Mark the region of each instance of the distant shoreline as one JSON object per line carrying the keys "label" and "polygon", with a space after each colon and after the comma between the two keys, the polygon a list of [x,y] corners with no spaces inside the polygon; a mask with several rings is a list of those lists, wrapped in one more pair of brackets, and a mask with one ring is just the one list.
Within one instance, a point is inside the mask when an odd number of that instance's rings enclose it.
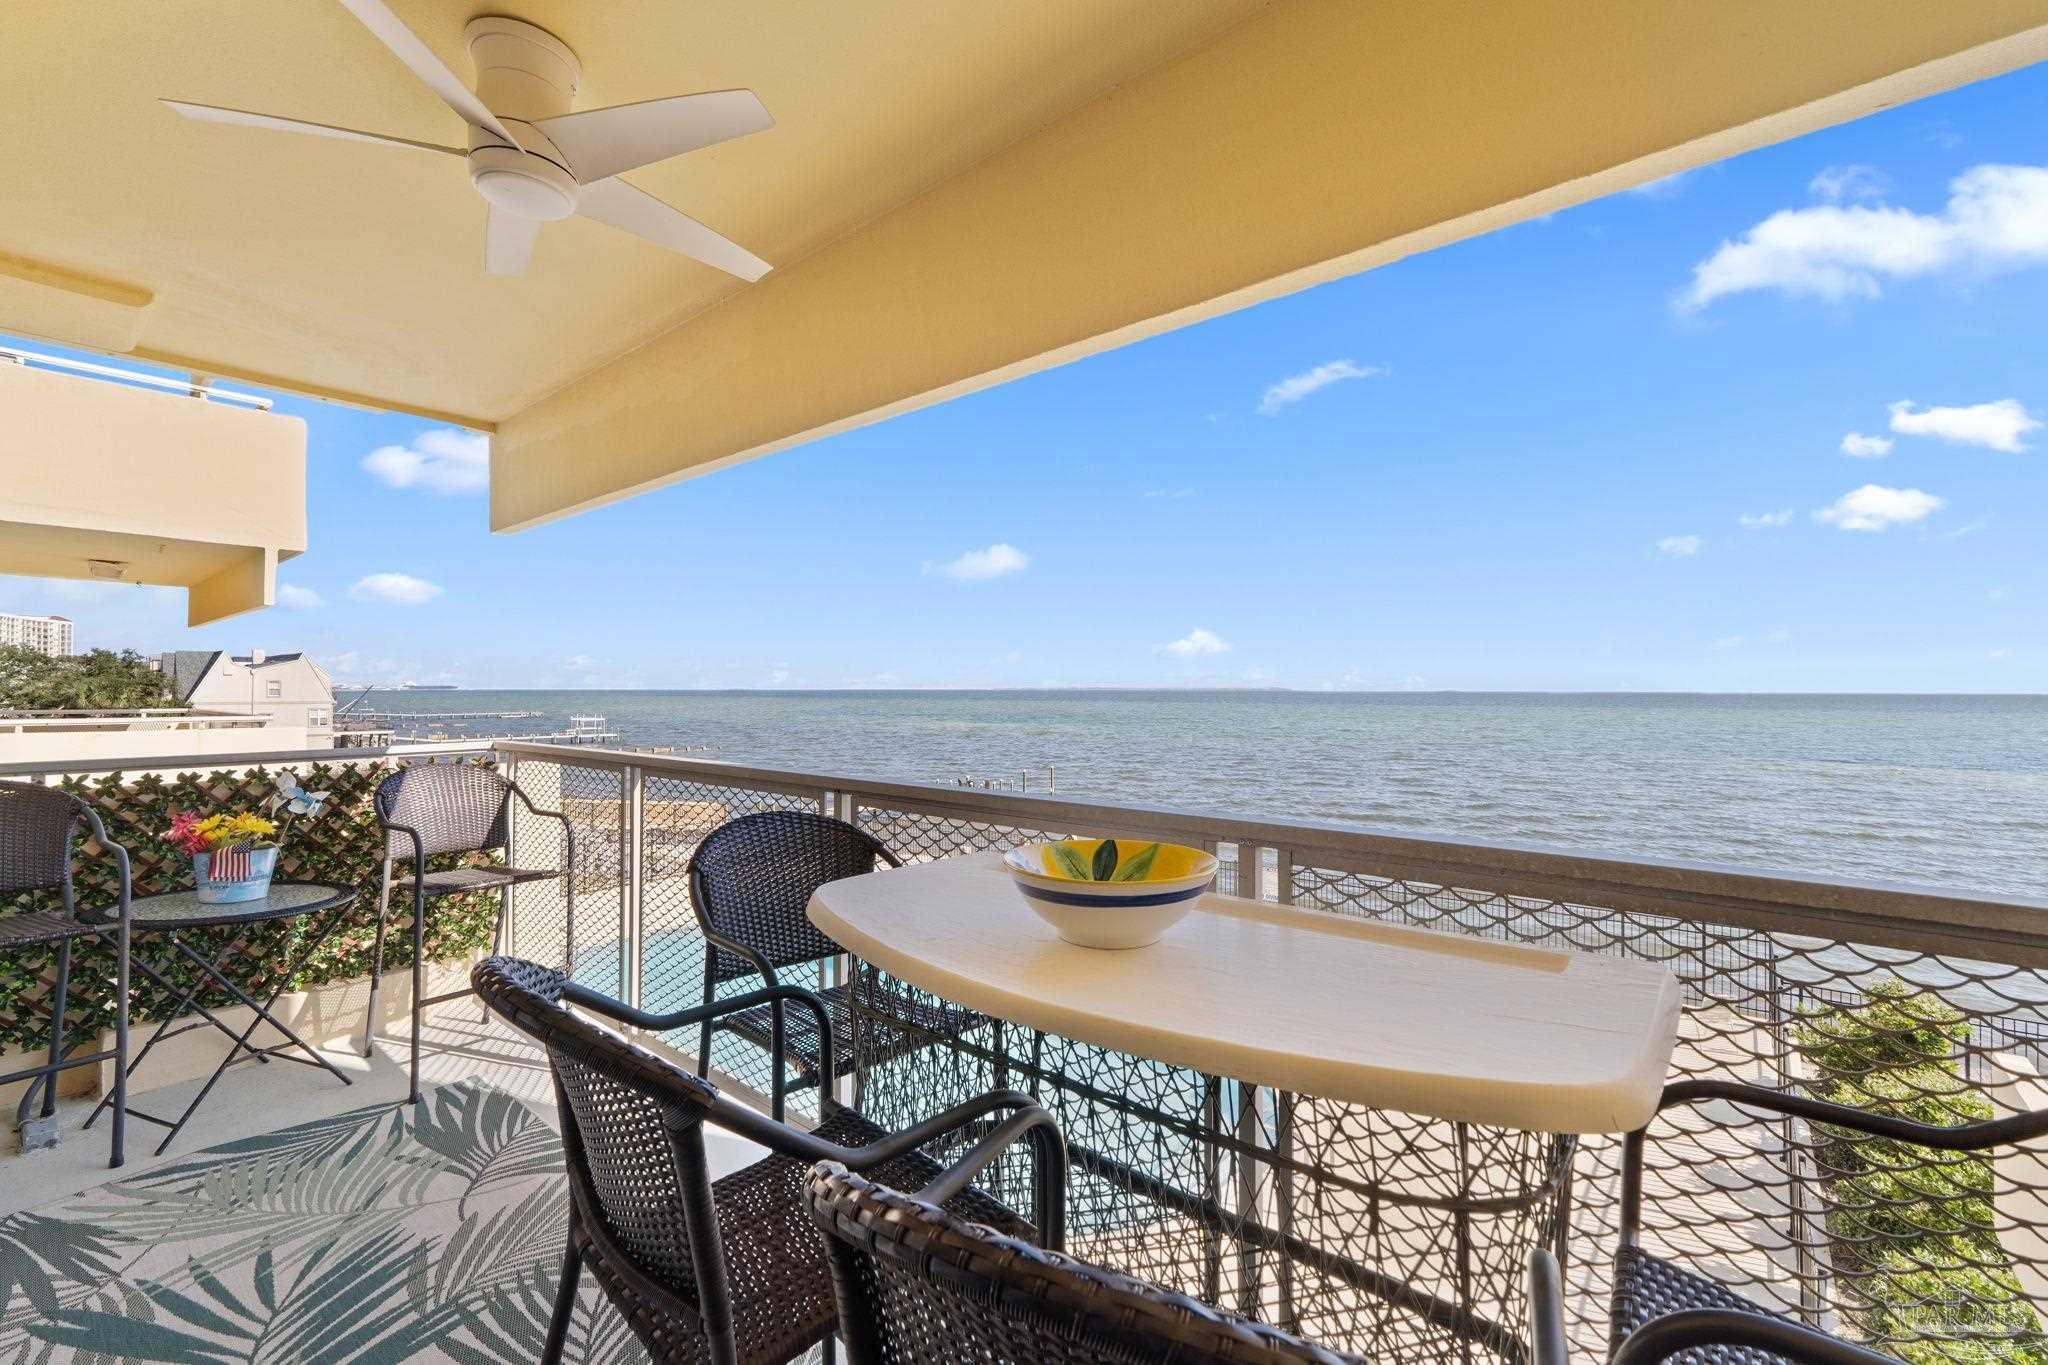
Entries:
{"label": "distant shoreline", "polygon": [[[1284,697],[1298,699],[1329,697],[1419,698],[1430,697],[1734,698],[1881,699],[2011,698],[2048,700],[2048,693],[2019,691],[1959,691],[1929,692],[1820,690],[1801,691],[1606,690],[1501,688],[1381,689],[1328,689],[1273,687],[1138,687],[830,688],[787,689],[745,688],[663,688],[507,687],[462,685],[458,687],[407,690],[407,696],[429,690],[440,693],[546,694],[585,693],[592,695],[802,697],[985,697],[1030,696],[1047,698],[1103,696],[1169,697],[1176,696]],[[383,692],[397,695],[400,689],[382,687],[336,687],[336,696]]]}

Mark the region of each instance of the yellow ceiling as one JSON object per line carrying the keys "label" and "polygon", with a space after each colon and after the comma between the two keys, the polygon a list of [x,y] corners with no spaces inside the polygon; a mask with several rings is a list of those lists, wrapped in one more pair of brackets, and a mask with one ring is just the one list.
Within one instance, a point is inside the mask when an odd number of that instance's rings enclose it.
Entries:
{"label": "yellow ceiling", "polygon": [[[79,295],[73,328],[61,295],[29,308],[5,258],[151,295],[130,354],[488,426],[745,286],[727,275],[578,218],[548,225],[524,277],[491,278],[482,264],[483,207],[459,163],[361,144],[191,123],[156,103],[160,95],[462,146],[464,126],[334,0],[100,0],[8,5],[0,59],[5,211],[0,213],[0,327],[111,351],[104,299]],[[578,109],[699,90],[749,86],[778,120],[772,130],[625,177],[779,265],[790,263],[1262,7],[1256,0],[1035,0],[1022,4],[953,0],[508,0],[500,5],[394,0],[394,9],[460,77],[473,76],[461,30],[477,14],[510,13],[552,31],[579,54],[584,74]]]}

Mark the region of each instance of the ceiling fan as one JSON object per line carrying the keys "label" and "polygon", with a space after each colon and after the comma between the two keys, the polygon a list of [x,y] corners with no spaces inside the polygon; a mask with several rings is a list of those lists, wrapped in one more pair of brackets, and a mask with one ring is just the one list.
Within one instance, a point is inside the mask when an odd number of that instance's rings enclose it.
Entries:
{"label": "ceiling fan", "polygon": [[768,263],[674,208],[617,178],[620,173],[771,127],[774,122],[756,95],[744,89],[682,95],[571,113],[582,70],[574,53],[550,33],[514,18],[486,17],[471,20],[464,33],[478,72],[474,94],[381,0],[340,0],[394,55],[470,126],[466,150],[305,121],[168,99],[161,101],[187,118],[363,142],[467,159],[470,182],[487,203],[484,262],[494,276],[523,273],[542,223],[579,214],[752,282],[771,270]]}

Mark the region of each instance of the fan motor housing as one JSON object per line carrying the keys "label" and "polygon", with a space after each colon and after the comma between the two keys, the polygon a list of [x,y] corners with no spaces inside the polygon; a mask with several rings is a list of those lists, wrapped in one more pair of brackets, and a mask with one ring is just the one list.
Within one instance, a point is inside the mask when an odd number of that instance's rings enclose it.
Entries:
{"label": "fan motor housing", "polygon": [[512,148],[491,145],[472,148],[467,159],[472,187],[493,205],[519,217],[541,221],[552,221],[570,216],[577,208],[578,184],[567,170],[542,156]]}
{"label": "fan motor housing", "polygon": [[554,147],[533,123],[570,112],[580,81],[580,65],[573,51],[547,31],[513,18],[489,16],[472,20],[464,31],[477,72],[476,94],[531,150],[505,146],[488,131],[472,129],[468,165],[473,188],[493,205],[526,220],[551,221],[571,216],[577,208],[578,185],[570,171],[547,155]]}

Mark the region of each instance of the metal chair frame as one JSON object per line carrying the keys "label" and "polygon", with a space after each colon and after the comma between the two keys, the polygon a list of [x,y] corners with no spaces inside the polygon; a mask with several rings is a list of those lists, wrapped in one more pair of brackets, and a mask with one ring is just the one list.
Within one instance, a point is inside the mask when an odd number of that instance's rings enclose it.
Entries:
{"label": "metal chair frame", "polygon": [[[52,851],[63,860],[62,878],[52,881],[25,874],[0,882],[0,892],[59,889],[64,923],[49,924],[47,934],[5,946],[23,947],[55,941],[57,954],[56,976],[51,999],[51,1036],[46,1062],[0,1076],[0,1085],[33,1078],[19,1104],[16,1115],[28,1147],[29,1114],[41,1092],[40,1121],[55,1119],[57,1079],[62,1071],[109,1061],[115,1062],[109,1167],[120,1168],[125,1160],[131,964],[132,882],[128,849],[110,838],[92,805],[70,793],[32,783],[0,782],[0,797],[68,803],[73,808],[61,831],[62,851]],[[64,1036],[73,938],[104,937],[111,929],[116,941],[115,1047],[77,1056],[65,1057]],[[70,857],[81,815],[88,824],[94,841],[114,859],[120,885],[111,918],[78,910]]]}
{"label": "metal chair frame", "polygon": [[[1020,1091],[993,1091],[863,1146],[845,1146],[778,1121],[722,1095],[716,1087],[564,1007],[569,1004],[617,1024],[658,1034],[679,1030],[720,1015],[769,1003],[798,1007],[812,1014],[828,1057],[832,1043],[824,1006],[814,993],[790,986],[772,986],[733,998],[655,1016],[527,963],[493,956],[471,973],[477,990],[501,1016],[542,1042],[549,1052],[569,1171],[572,1227],[542,1362],[553,1365],[562,1358],[583,1260],[594,1251],[606,1275],[624,1282],[628,1295],[672,1318],[701,1321],[712,1365],[738,1365],[741,1355],[703,1131],[707,1123],[760,1145],[776,1156],[870,1172],[952,1133],[979,1133],[971,1148],[926,1190],[932,1198],[949,1199],[968,1192],[973,1179],[1018,1141],[1028,1142],[1034,1154],[1032,1223],[1042,1241],[1055,1248],[1063,1242],[1067,1162],[1065,1146],[1053,1116]],[[690,1303],[646,1272],[612,1234],[593,1180],[579,1125],[555,1058],[558,1050],[573,1052],[577,1063],[653,1101],[660,1109],[680,1192],[697,1303]],[[520,981],[520,977],[549,976],[558,996],[550,1002]],[[653,1351],[661,1352],[642,1327],[641,1315],[619,1305]],[[820,1092],[821,1119],[848,1112]],[[824,1356],[833,1359],[829,1334]]]}
{"label": "metal chair frame", "polygon": [[[1715,1351],[1717,1360],[1770,1357],[1800,1365],[1896,1365],[1894,1358],[1784,1318],[1759,1304],[1752,1309],[1721,1306],[1683,1309],[1654,1316],[1624,1335],[1622,1283],[1618,1275],[1612,1318],[1615,1336],[1611,1365],[1649,1365],[1688,1350]],[[1691,1079],[1665,1087],[1658,1110],[1711,1101],[1733,1102],[1748,1108],[1940,1151],[1979,1151],[2048,1136],[2048,1111],[2033,1111],[1961,1125],[1935,1125],[1742,1082]],[[1562,1319],[1562,1283],[1556,1260],[1541,1249],[1530,1257],[1531,1302],[1536,1326],[1534,1365],[1567,1365]],[[1627,1135],[1623,1159],[1618,1260],[1629,1255],[1640,1256],[1646,1128]]]}
{"label": "metal chair frame", "polygon": [[[423,764],[399,769],[380,782],[372,802],[386,843],[380,870],[376,925],[362,1051],[365,1058],[372,1055],[387,922],[396,864],[409,858],[412,868],[412,938],[411,1024],[408,1102],[418,1102],[423,1019],[426,1007],[474,994],[469,988],[424,996],[425,910],[427,899],[462,893],[476,888],[428,889],[426,836],[420,828],[396,823],[389,818],[405,783],[415,775],[444,772],[457,765]],[[434,854],[483,853],[502,849],[510,856],[510,801],[515,796],[532,816],[561,822],[565,856],[561,870],[549,873],[513,873],[499,886],[500,906],[493,938],[492,955],[502,952],[510,915],[512,887],[520,882],[564,878],[566,955],[573,964],[575,937],[575,830],[565,813],[538,808],[523,789],[493,768],[460,765],[470,773],[482,773],[496,786],[496,811],[487,819],[479,819],[480,811],[459,813],[485,830],[473,847],[442,847],[448,841],[437,839]]]}

